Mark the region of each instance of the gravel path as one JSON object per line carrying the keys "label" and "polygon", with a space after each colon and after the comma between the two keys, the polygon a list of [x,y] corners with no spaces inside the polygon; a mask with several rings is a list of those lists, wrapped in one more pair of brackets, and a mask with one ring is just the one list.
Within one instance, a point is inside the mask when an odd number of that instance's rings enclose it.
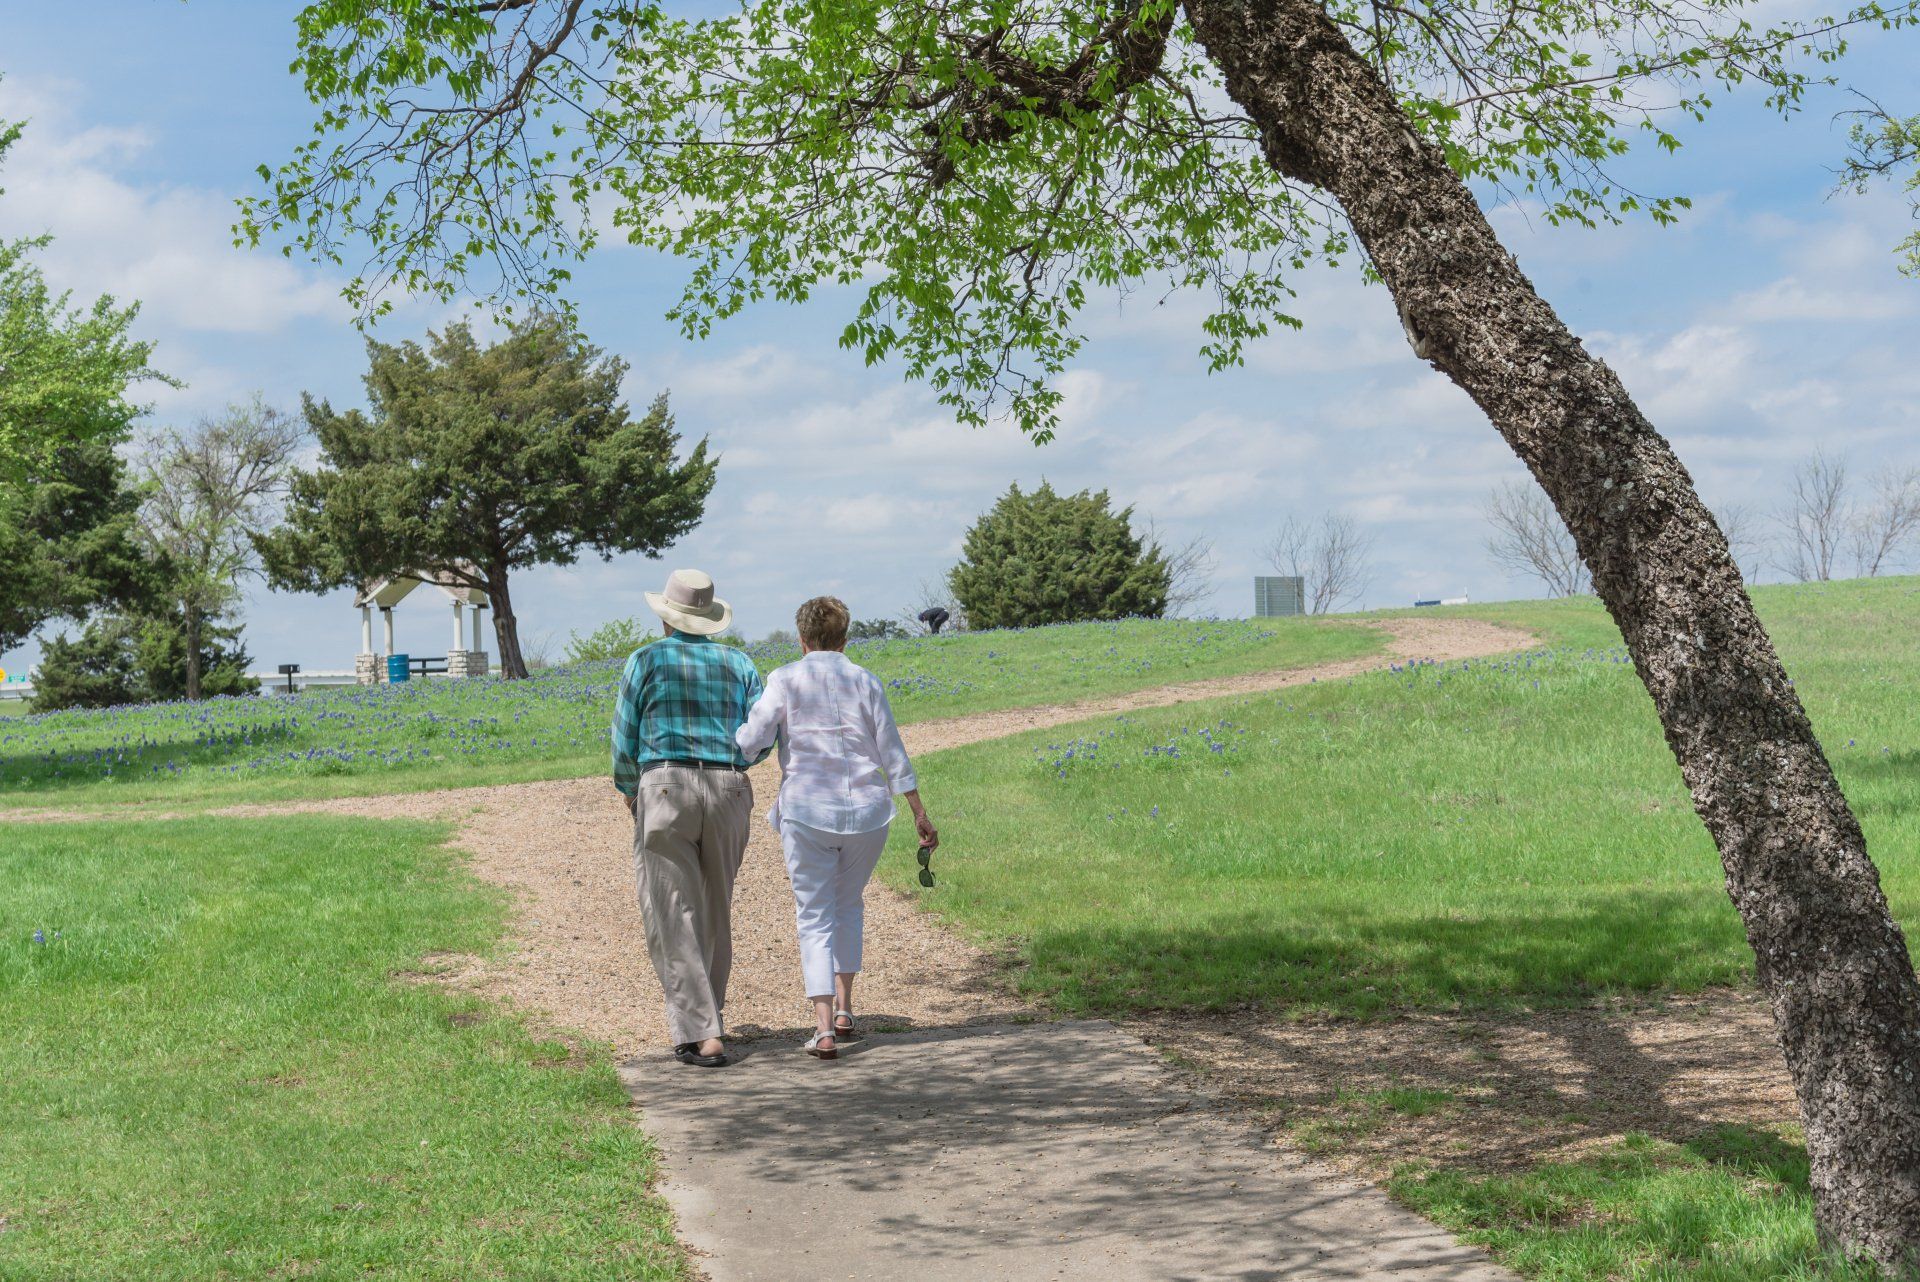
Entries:
{"label": "gravel path", "polygon": [[[478,877],[508,888],[521,904],[513,946],[492,959],[439,958],[445,980],[496,994],[552,1023],[613,1044],[622,1056],[660,1053],[667,1036],[634,892],[629,816],[605,779],[595,778],[232,808],[216,813],[254,816],[303,812],[387,818],[452,818],[460,823],[458,842]],[[922,1028],[1001,1020],[1028,1014],[995,978],[1001,968],[989,955],[928,922],[905,896],[877,884],[868,892],[865,960],[858,1001],[865,1018],[876,1027]],[[771,758],[753,771],[756,818],[734,899],[735,964],[727,1010],[730,1033],[747,1038],[811,1023],[800,989],[792,899],[777,838],[760,818],[778,787],[778,766]],[[1117,696],[921,723],[903,728],[908,749],[916,754],[1137,709],[1353,676],[1384,665],[1376,656],[1292,670],[1263,672],[1170,685]],[[1379,623],[1388,634],[1387,660],[1454,660],[1502,653],[1538,644],[1530,635],[1471,620],[1408,618]]]}

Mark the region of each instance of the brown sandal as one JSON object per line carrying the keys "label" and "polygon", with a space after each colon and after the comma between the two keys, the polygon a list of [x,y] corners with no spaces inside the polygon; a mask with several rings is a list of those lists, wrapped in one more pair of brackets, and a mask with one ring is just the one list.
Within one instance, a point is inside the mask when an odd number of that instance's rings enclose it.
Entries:
{"label": "brown sandal", "polygon": [[834,1012],[833,1019],[833,1034],[836,1039],[851,1042],[859,1040],[860,1036],[854,1024],[850,1012],[842,1010]]}
{"label": "brown sandal", "polygon": [[837,1047],[833,1033],[817,1033],[802,1046],[809,1055],[819,1059],[830,1060],[837,1058]]}

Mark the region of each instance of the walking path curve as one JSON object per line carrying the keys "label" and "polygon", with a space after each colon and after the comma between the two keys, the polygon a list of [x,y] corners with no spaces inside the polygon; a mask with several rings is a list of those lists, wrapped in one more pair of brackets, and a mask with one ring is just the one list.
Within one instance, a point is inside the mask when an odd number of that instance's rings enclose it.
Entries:
{"label": "walking path curve", "polygon": [[[629,817],[603,778],[230,808],[224,814],[330,813],[381,818],[455,818],[474,873],[513,892],[520,906],[514,947],[495,959],[435,958],[439,979],[496,994],[548,1021],[612,1043],[624,1060],[623,1077],[664,1153],[664,1191],[711,1280],[799,1278],[1034,1279],[1405,1279],[1483,1282],[1512,1276],[1380,1194],[1273,1146],[1255,1129],[1175,1077],[1136,1039],[1103,1022],[1051,1022],[1010,995],[994,958],[934,925],[904,897],[880,885],[869,890],[861,1023],[876,1032],[834,1064],[817,1064],[774,1037],[810,1021],[800,990],[792,903],[777,839],[757,817],[735,896],[735,964],[726,1013],[744,1058],[728,1071],[684,1070],[666,1058],[664,1021],[634,899]],[[1384,666],[1381,657],[1186,683],[1106,698],[921,723],[903,731],[914,754],[1132,710],[1348,677]],[[1383,621],[1389,659],[1450,661],[1504,653],[1538,644],[1528,634],[1468,619],[1414,618]],[[771,759],[751,775],[762,810],[779,782]]]}
{"label": "walking path curve", "polygon": [[[323,813],[381,818],[453,818],[475,874],[511,890],[520,901],[515,946],[494,959],[442,958],[452,981],[495,993],[555,1024],[612,1043],[622,1056],[659,1054],[668,1040],[634,892],[630,818],[605,777],[426,792],[233,807],[218,813],[241,815]],[[1346,678],[1409,659],[1458,660],[1504,653],[1538,644],[1529,634],[1471,620],[1415,617],[1381,622],[1389,637],[1385,655],[1302,668],[1254,673],[1151,688],[1123,695],[919,723],[902,728],[914,756],[1031,730],[1153,707]],[[860,1007],[882,1026],[926,1029],[1034,1015],[1005,994],[1000,962],[933,924],[905,897],[877,884],[869,890]],[[730,1035],[752,1037],[811,1024],[810,1009],[800,994],[793,904],[778,839],[760,818],[778,786],[778,764],[771,758],[752,772],[756,814],[733,905],[735,956],[727,1008]],[[963,851],[942,854],[953,867]],[[937,819],[940,798],[927,799]]]}

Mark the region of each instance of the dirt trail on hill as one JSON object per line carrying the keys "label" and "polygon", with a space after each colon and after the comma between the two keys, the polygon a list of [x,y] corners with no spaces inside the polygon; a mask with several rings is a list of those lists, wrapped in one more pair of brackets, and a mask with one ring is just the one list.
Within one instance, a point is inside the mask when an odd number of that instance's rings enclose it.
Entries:
{"label": "dirt trail on hill", "polygon": [[[456,840],[478,877],[510,889],[519,903],[513,946],[492,959],[435,958],[445,981],[503,997],[553,1024],[612,1043],[622,1055],[658,1051],[666,1040],[664,1017],[635,897],[630,818],[606,778],[595,778],[228,808],[213,813],[247,816],[317,813],[385,818],[452,818],[460,824]],[[1083,701],[978,714],[903,727],[907,747],[916,754],[1134,710],[1350,677],[1403,660],[1451,661],[1509,652],[1539,644],[1525,633],[1471,620],[1410,618],[1380,622],[1389,639],[1385,656],[1190,682]],[[905,896],[877,884],[868,893],[865,956],[858,1004],[873,1025],[917,1029],[1028,1015],[995,979],[1003,967],[989,955],[925,919]],[[811,1023],[800,987],[792,900],[778,839],[761,817],[778,789],[778,764],[771,758],[752,772],[756,816],[734,900],[734,967],[727,1007],[730,1034],[749,1037]],[[938,822],[941,798],[931,794],[928,806]]]}

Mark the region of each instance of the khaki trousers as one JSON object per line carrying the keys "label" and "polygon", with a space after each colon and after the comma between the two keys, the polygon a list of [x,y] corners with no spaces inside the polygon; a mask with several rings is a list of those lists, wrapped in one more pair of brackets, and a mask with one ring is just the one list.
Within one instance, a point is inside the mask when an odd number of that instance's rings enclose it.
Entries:
{"label": "khaki trousers", "polygon": [[721,1036],[723,1010],[732,957],[730,909],[734,885],[747,842],[753,802],[752,786],[744,773],[664,765],[641,774],[636,798],[634,847],[637,889],[650,958],[663,990],[671,1039],[676,1045]]}

